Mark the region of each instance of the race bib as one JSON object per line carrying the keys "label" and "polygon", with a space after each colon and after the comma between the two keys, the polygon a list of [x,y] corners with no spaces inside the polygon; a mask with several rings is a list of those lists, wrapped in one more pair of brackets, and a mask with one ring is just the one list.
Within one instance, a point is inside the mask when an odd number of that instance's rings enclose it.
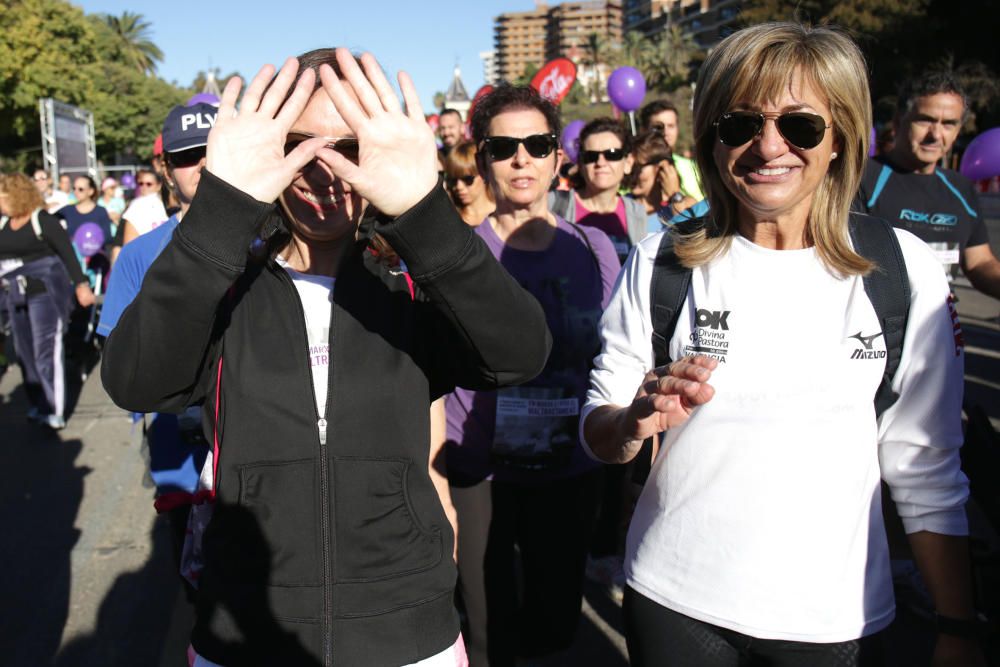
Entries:
{"label": "race bib", "polygon": [[939,262],[947,269],[960,262],[960,247],[958,243],[940,242],[929,242],[928,245],[933,251]]}
{"label": "race bib", "polygon": [[577,439],[576,434],[580,407],[578,397],[566,397],[567,390],[560,388],[532,387],[513,387],[497,391],[496,423],[492,448],[492,457],[495,462],[512,467],[537,470],[562,468],[568,465]]}

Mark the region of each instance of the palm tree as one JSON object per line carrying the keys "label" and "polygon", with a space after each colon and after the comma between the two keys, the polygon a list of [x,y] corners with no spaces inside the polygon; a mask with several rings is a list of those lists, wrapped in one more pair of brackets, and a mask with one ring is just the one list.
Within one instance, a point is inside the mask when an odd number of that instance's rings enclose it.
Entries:
{"label": "palm tree", "polygon": [[593,102],[599,101],[604,95],[604,87],[600,71],[600,67],[604,62],[606,58],[609,45],[606,39],[596,32],[588,34],[585,46],[587,54],[584,63],[590,65],[592,71],[591,84],[591,98]]}
{"label": "palm tree", "polygon": [[668,29],[662,32],[647,55],[648,58],[641,68],[649,88],[666,92],[670,92],[686,84],[690,78],[692,65],[704,56],[691,35],[683,32],[679,26],[671,25]]}
{"label": "palm tree", "polygon": [[159,47],[149,39],[150,23],[140,14],[124,11],[120,16],[104,15],[105,22],[119,41],[118,47],[124,60],[135,67],[140,72],[146,74],[156,73],[156,63],[163,60],[163,53]]}

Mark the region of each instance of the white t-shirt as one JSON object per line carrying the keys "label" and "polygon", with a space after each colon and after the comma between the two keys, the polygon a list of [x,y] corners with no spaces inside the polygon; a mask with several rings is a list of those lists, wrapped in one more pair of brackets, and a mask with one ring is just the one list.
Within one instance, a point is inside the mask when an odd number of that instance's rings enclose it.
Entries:
{"label": "white t-shirt", "polygon": [[[770,251],[737,235],[728,253],[693,272],[690,292],[669,347],[673,360],[700,350],[721,360],[711,379],[716,395],[679,427],[668,430],[634,514],[627,541],[626,572],[629,585],[655,602],[693,618],[760,638],[814,642],[843,642],[884,628],[895,614],[880,500],[880,476],[888,482],[907,531],[966,534],[967,480],[960,469],[963,354],[946,282],[934,254],[912,234],[897,230],[913,293],[901,362],[892,384],[900,399],[876,421],[872,402],[884,370],[886,345],[861,278],[837,279],[823,267],[814,249]],[[639,243],[629,259],[601,323],[602,353],[597,357],[581,422],[599,405],[629,405],[653,361],[649,307],[651,273],[661,233]]]}
{"label": "white t-shirt", "polygon": [[122,215],[123,219],[132,224],[140,236],[159,226],[169,218],[158,193],[140,196],[131,202]]}
{"label": "white t-shirt", "polygon": [[304,312],[308,343],[308,348],[317,412],[321,418],[325,418],[329,378],[330,349],[329,336],[335,278],[331,277],[301,273],[289,268],[284,260],[278,257],[278,262],[291,277],[300,298]]}

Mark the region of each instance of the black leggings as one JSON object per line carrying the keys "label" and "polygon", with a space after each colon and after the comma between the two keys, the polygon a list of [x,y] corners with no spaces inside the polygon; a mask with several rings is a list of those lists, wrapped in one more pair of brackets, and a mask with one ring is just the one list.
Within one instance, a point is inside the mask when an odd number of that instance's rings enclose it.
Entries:
{"label": "black leggings", "polygon": [[791,641],[759,639],[696,620],[666,608],[626,586],[623,605],[627,644],[632,667],[875,667],[883,664],[879,634],[850,641],[835,643],[812,643]]}

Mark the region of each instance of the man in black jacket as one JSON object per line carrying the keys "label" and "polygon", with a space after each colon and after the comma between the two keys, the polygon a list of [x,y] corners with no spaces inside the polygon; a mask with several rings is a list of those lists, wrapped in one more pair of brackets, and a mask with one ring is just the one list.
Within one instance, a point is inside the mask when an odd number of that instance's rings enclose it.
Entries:
{"label": "man in black jacket", "polygon": [[[544,366],[550,342],[540,306],[510,278],[460,218],[437,183],[434,141],[409,76],[399,75],[406,113],[372,56],[352,57],[347,51],[323,49],[286,62],[275,78],[269,65],[250,83],[236,115],[239,80],[228,83],[209,139],[206,170],[185,221],[148,272],[141,291],[107,341],[102,379],[113,400],[135,411],[174,410],[204,402],[206,437],[214,443],[213,474],[214,514],[204,534],[197,618],[191,644],[201,659],[219,664],[396,665],[416,663],[455,649],[459,633],[452,598],[455,579],[451,532],[428,474],[429,402],[456,386],[491,388],[529,380]],[[358,230],[362,216],[369,207],[374,233],[398,253],[416,287],[411,291],[406,275],[380,262]]]}

